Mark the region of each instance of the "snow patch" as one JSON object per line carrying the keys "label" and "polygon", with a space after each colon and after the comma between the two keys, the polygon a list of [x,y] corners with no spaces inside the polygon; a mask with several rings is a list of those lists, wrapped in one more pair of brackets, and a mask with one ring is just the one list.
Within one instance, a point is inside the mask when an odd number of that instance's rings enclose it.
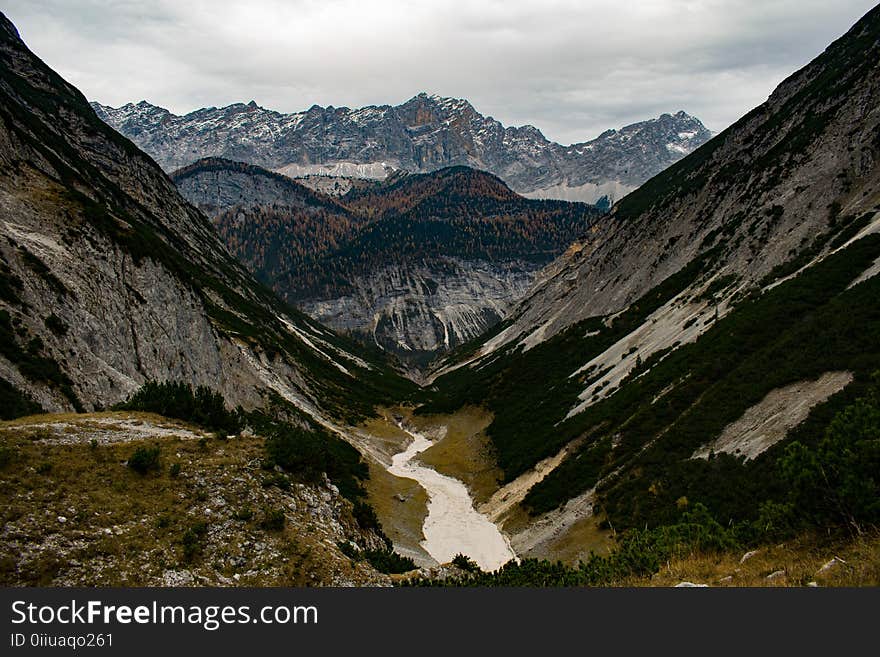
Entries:
{"label": "snow patch", "polygon": [[671,152],[686,155],[690,153],[692,149],[683,144],[674,142],[666,143],[667,150]]}

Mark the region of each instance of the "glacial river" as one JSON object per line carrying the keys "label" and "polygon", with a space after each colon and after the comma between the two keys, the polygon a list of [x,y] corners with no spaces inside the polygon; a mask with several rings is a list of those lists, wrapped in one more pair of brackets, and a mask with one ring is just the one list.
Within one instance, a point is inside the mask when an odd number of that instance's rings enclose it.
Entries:
{"label": "glacial river", "polygon": [[424,522],[422,547],[439,563],[448,563],[457,553],[463,553],[475,561],[485,570],[494,570],[516,556],[508,541],[495,524],[476,511],[468,491],[461,481],[445,475],[414,461],[417,455],[431,446],[432,442],[423,436],[400,427],[414,439],[406,450],[395,455],[388,471],[395,476],[416,480],[426,491],[428,496],[428,514]]}

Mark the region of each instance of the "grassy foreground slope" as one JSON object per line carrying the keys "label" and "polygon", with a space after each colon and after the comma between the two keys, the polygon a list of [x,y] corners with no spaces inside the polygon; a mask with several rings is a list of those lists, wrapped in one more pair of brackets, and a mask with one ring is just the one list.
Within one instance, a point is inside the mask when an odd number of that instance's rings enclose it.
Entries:
{"label": "grassy foreground slope", "polygon": [[[321,584],[380,584],[388,581],[364,562],[353,562],[336,548],[337,542],[350,540],[362,543],[368,535],[353,517],[353,505],[328,486],[292,480],[285,485],[283,476],[260,468],[265,452],[262,438],[238,437],[222,440],[194,425],[145,413],[123,411],[92,414],[40,415],[0,424],[0,491],[4,528],[0,542],[0,580],[4,585],[107,586],[203,585],[302,586]],[[143,473],[128,465],[137,454],[156,454],[155,461],[147,455]]]}

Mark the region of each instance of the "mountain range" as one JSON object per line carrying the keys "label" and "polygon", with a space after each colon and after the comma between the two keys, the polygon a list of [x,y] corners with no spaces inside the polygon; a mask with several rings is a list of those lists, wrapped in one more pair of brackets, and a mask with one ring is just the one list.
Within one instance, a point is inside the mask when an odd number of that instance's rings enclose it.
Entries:
{"label": "mountain range", "polygon": [[[711,137],[700,121],[682,112],[608,131],[590,142],[565,146],[550,142],[534,127],[509,128],[477,112],[468,101],[421,94],[400,105],[351,109],[315,106],[303,113],[279,114],[250,103],[203,109],[180,117],[144,101],[115,108],[91,103],[99,117],[134,141],[169,171],[186,198],[213,217],[228,247],[262,282],[317,320],[402,358],[418,377],[418,369],[435,357],[491,328],[524,293],[539,271],[588,228],[596,210],[522,198],[588,200],[603,209]],[[290,198],[294,185],[285,186],[278,173],[314,190],[306,206]],[[468,178],[468,199],[447,200],[449,180]],[[222,167],[220,161],[243,163],[234,170]],[[392,198],[407,198],[406,208]],[[498,228],[510,223],[511,234]]]}
{"label": "mountain range", "polygon": [[466,166],[494,173],[518,193],[534,198],[548,198],[591,202],[616,200],[711,138],[711,134],[699,120],[681,111],[606,132],[591,141],[564,146],[550,141],[534,126],[506,127],[491,117],[482,116],[467,100],[420,94],[399,105],[372,106],[356,109],[314,106],[303,112],[284,114],[259,107],[255,102],[234,104],[223,108],[205,108],[180,116],[144,101],[113,108],[92,102],[97,115],[140,147],[169,172],[206,157],[217,157],[254,164],[295,178],[315,174],[361,178],[385,178],[391,170],[422,173],[452,166]]}
{"label": "mountain range", "polygon": [[182,379],[211,385],[235,403],[254,404],[271,388],[310,415],[323,418],[346,394],[344,379],[375,376],[382,369],[349,351],[347,344],[283,303],[261,285],[227,252],[210,222],[178,195],[171,181],[148,157],[97,118],[82,95],[23,49],[9,23],[5,25],[2,110],[4,118],[2,254],[4,349],[2,379],[25,392],[47,410],[102,407],[118,402],[148,379]]}

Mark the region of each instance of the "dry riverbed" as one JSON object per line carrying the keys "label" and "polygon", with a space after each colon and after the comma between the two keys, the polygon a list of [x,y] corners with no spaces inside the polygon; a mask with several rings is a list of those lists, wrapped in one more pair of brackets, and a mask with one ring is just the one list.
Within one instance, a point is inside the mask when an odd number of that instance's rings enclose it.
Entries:
{"label": "dry riverbed", "polygon": [[428,513],[423,526],[424,540],[421,545],[439,563],[449,563],[456,554],[461,553],[471,558],[485,570],[494,570],[515,557],[509,542],[496,525],[476,510],[467,487],[460,481],[419,463],[415,457],[433,444],[423,435],[403,428],[413,439],[407,448],[393,457],[389,472],[398,477],[416,480],[428,493]]}

